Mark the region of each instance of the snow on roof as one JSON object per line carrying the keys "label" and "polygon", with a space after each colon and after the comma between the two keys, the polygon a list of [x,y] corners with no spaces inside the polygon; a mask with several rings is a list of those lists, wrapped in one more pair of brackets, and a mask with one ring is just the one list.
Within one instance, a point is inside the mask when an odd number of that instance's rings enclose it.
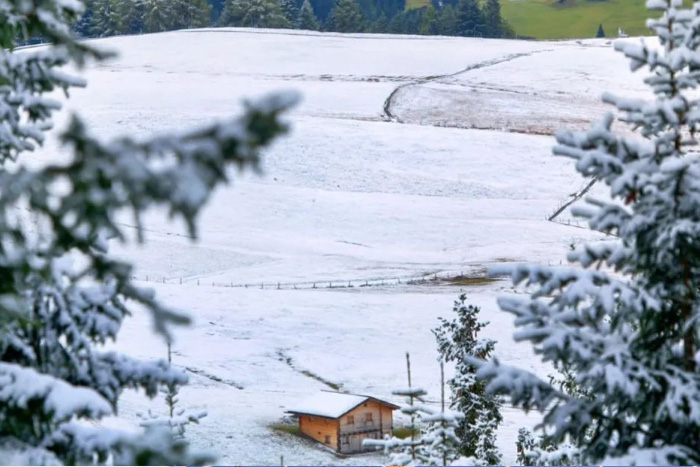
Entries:
{"label": "snow on roof", "polygon": [[354,408],[372,398],[368,396],[342,393],[337,392],[323,391],[298,403],[288,410],[288,412],[295,413],[313,415],[331,418],[337,418],[341,416]]}

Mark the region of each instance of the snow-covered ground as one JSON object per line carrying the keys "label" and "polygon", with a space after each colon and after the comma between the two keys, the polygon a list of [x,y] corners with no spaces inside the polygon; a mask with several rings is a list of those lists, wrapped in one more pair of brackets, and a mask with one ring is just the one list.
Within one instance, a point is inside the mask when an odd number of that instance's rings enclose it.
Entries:
{"label": "snow-covered ground", "polygon": [[[586,230],[547,222],[544,217],[585,182],[574,173],[571,161],[551,157],[552,136],[543,136],[564,125],[585,126],[607,109],[597,101],[602,88],[641,95],[640,77],[628,74],[626,61],[606,41],[562,42],[527,42],[452,38],[324,34],[255,30],[217,29],[107,39],[95,42],[119,52],[120,59],[88,68],[89,88],[75,92],[67,106],[82,113],[99,135],[142,135],[188,126],[237,113],[241,98],[279,89],[298,89],[305,101],[290,115],[294,130],[266,153],[263,177],[245,173],[233,185],[217,193],[201,219],[201,237],[195,244],[163,215],[150,216],[146,247],[113,247],[137,263],[137,275],[154,286],[162,300],[192,313],[194,326],[177,332],[174,362],[191,373],[191,384],[182,391],[181,405],[208,409],[209,417],[189,432],[195,444],[218,453],[222,465],[278,465],[281,455],[289,465],[379,465],[387,459],[377,454],[340,459],[315,444],[268,429],[293,403],[333,384],[349,391],[393,400],[391,388],[405,385],[404,351],[411,351],[414,380],[438,397],[438,369],[432,328],[440,315],[448,318],[459,288],[443,285],[404,285],[388,287],[323,288],[329,282],[470,270],[495,263],[525,261],[558,264],[572,243],[597,237]],[[482,307],[483,318],[492,322],[483,335],[499,340],[496,353],[506,362],[517,363],[545,376],[549,370],[535,359],[529,348],[512,343],[512,318],[496,308],[495,297],[509,291],[509,284],[501,281],[465,289],[470,301]],[[126,324],[117,347],[138,357],[165,357],[165,345],[150,334],[148,316],[138,313]],[[514,461],[517,428],[532,425],[534,418],[509,408],[498,439],[507,465]],[[130,393],[122,400],[121,415],[129,421],[145,409],[163,410],[162,405]],[[235,288],[211,285],[319,281],[317,289]],[[37,160],[55,157],[55,145],[49,144]]]}

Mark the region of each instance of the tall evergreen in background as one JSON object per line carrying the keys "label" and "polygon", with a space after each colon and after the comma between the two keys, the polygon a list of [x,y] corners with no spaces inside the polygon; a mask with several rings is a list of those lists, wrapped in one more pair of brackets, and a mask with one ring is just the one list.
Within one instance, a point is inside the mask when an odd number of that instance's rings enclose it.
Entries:
{"label": "tall evergreen in background", "polygon": [[485,37],[494,38],[501,38],[505,36],[505,32],[503,27],[499,0],[487,0],[483,6],[483,14],[485,26],[484,29],[484,33]]}
{"label": "tall evergreen in background", "polygon": [[654,97],[636,100],[604,93],[603,101],[617,107],[624,130],[620,131],[611,112],[587,132],[558,131],[554,153],[574,160],[576,170],[584,177],[597,179],[607,187],[607,196],[588,200],[586,205],[574,209],[573,214],[587,220],[592,230],[612,234],[607,240],[583,245],[568,253],[569,267],[522,265],[509,268],[514,282],[527,285],[528,296],[500,298],[499,307],[515,315],[520,340],[530,343],[543,361],[571,372],[584,397],[573,395],[525,370],[501,364],[496,360],[482,364],[478,375],[489,380],[489,390],[507,393],[515,406],[543,411],[542,430],[552,445],[560,445],[568,439],[580,440],[581,465],[697,465],[700,461],[700,277],[700,159],[697,152],[700,108],[696,90],[700,84],[700,2],[686,9],[680,0],[649,0],[646,6],[662,15],[647,22],[659,42],[615,42],[615,49],[625,54],[632,70],[646,72],[645,82]]}
{"label": "tall evergreen in background", "polygon": [[337,0],[332,12],[331,13],[331,30],[339,32],[361,32],[365,30],[366,22],[357,0]]}
{"label": "tall evergreen in background", "polygon": [[220,20],[220,26],[227,26],[250,27],[259,28],[287,28],[291,27],[291,23],[286,16],[283,6],[280,0],[227,0],[224,6]]}
{"label": "tall evergreen in background", "polygon": [[458,19],[457,14],[453,6],[447,5],[438,10],[438,24],[439,34],[449,36],[457,36],[459,31],[458,24]]}
{"label": "tall evergreen in background", "polygon": [[321,29],[331,31],[434,35],[455,35],[485,37],[513,37],[512,29],[500,15],[498,0],[487,0],[482,11],[475,0],[463,0],[458,11],[448,2],[406,10],[405,0],[310,0],[305,8],[302,0],[86,0],[87,9],[83,15],[72,27],[82,37],[101,37],[115,35],[148,33],[190,28],[199,28],[212,25],[244,27]]}
{"label": "tall evergreen in background", "polygon": [[298,19],[300,13],[302,2],[297,0],[279,0],[282,6],[283,11],[285,16],[290,23],[290,27],[294,27]]}
{"label": "tall evergreen in background", "polygon": [[602,38],[606,37],[605,34],[602,24],[599,24],[598,31],[597,29],[596,36],[598,38]]}
{"label": "tall evergreen in background", "polygon": [[484,16],[476,0],[459,0],[456,11],[457,15],[457,31],[458,35],[469,37],[484,37],[486,26]]}
{"label": "tall evergreen in background", "polygon": [[307,30],[320,30],[320,25],[314,13],[313,8],[309,0],[304,0],[301,7],[297,21],[295,25],[298,29]]}

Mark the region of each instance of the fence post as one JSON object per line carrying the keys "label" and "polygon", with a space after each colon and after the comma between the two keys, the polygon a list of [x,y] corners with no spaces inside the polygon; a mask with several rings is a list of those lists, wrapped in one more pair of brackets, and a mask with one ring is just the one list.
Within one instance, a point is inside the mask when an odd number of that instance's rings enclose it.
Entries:
{"label": "fence post", "polygon": [[316,288],[316,284],[314,281],[312,288],[315,289]]}
{"label": "fence post", "polygon": [[280,282],[278,282],[277,284],[277,288],[279,291],[280,287]]}
{"label": "fence post", "polygon": [[198,287],[200,285],[200,281],[198,278],[197,283]]}
{"label": "fence post", "polygon": [[182,277],[180,277],[179,284],[182,285]]}
{"label": "fence post", "polygon": [[259,288],[264,289],[264,283],[261,283],[261,287]]}

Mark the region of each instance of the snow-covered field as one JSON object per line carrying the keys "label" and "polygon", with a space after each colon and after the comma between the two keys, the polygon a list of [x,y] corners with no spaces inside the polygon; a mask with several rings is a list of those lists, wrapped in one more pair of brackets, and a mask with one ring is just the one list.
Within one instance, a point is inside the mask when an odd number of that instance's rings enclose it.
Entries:
{"label": "snow-covered field", "polygon": [[[141,135],[197,124],[238,112],[241,98],[279,89],[301,91],[305,100],[290,116],[294,131],[266,153],[263,176],[245,174],[225,190],[218,192],[201,219],[201,237],[195,244],[163,215],[153,215],[147,227],[148,245],[138,248],[114,247],[136,262],[138,278],[147,279],[162,299],[192,313],[194,326],[177,332],[174,363],[191,372],[191,385],[182,391],[181,405],[208,409],[209,417],[189,432],[196,445],[218,453],[221,465],[279,465],[280,455],[290,465],[376,465],[387,461],[378,453],[341,459],[309,442],[269,430],[268,425],[280,420],[291,404],[333,384],[346,390],[393,400],[391,388],[405,385],[404,351],[411,351],[414,380],[438,397],[438,369],[432,332],[439,316],[448,317],[460,288],[444,285],[408,285],[324,289],[326,283],[477,269],[496,263],[526,261],[558,264],[572,243],[597,237],[586,230],[545,221],[545,216],[583,184],[569,161],[551,157],[552,130],[567,124],[581,129],[607,109],[598,100],[601,88],[639,96],[641,78],[627,73],[627,63],[606,41],[562,42],[529,42],[427,37],[313,34],[276,31],[223,29],[187,31],[95,41],[120,53],[119,59],[87,69],[88,89],[75,92],[67,106],[78,111],[105,137],[121,134]],[[529,348],[511,342],[512,319],[496,307],[495,296],[509,291],[509,284],[503,281],[466,288],[470,301],[481,306],[483,318],[491,322],[484,335],[498,340],[497,355],[546,376],[549,369],[535,359]],[[138,313],[125,325],[118,347],[138,357],[165,357],[165,345],[152,336],[147,316]],[[531,425],[534,419],[506,407],[506,421],[498,436],[507,466],[515,460],[514,441],[518,427]],[[129,393],[122,402],[121,415],[130,421],[144,409],[163,410],[163,405]],[[234,288],[211,285],[304,282],[319,282],[318,289]],[[56,156],[50,143],[38,159]]]}

